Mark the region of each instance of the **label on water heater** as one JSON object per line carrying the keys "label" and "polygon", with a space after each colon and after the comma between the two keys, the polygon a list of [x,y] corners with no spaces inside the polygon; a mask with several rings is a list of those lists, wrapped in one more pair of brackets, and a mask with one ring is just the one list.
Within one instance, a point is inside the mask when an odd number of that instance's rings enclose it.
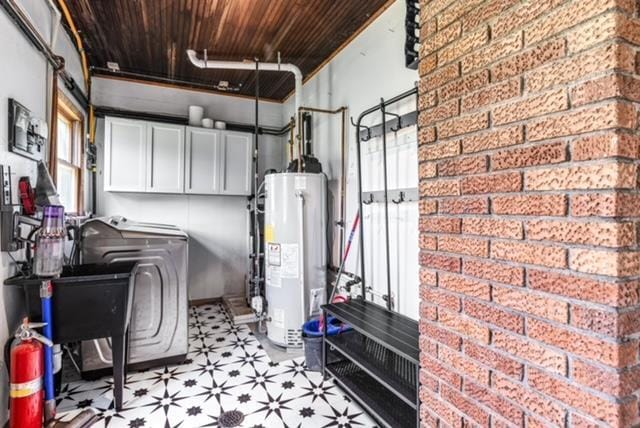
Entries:
{"label": "label on water heater", "polygon": [[298,244],[281,244],[281,278],[297,278],[299,275],[299,248]]}
{"label": "label on water heater", "polygon": [[265,242],[269,243],[274,241],[275,239],[275,226],[271,224],[267,224],[266,226],[265,224],[264,238],[265,236]]}
{"label": "label on water heater", "polygon": [[283,309],[275,308],[273,310],[273,315],[271,320],[275,327],[282,328],[284,328],[285,324],[285,313]]}
{"label": "label on water heater", "polygon": [[281,263],[282,265],[281,253],[282,253],[280,244],[269,243],[267,246],[267,257],[266,278],[266,282],[268,286],[280,288],[282,286],[281,281]]}
{"label": "label on water heater", "polygon": [[281,266],[281,244],[269,243],[268,246],[268,261],[269,265],[274,266]]}
{"label": "label on water heater", "polygon": [[268,286],[272,287],[281,288],[282,284],[281,279],[281,268],[278,266],[268,266],[266,270],[266,282]]}

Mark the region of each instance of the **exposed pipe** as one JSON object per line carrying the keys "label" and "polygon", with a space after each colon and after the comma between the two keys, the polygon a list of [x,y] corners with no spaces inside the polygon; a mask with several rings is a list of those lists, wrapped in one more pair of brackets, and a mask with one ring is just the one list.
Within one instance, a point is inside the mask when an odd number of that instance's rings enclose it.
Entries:
{"label": "exposed pipe", "polygon": [[[49,121],[49,161],[50,171],[52,166],[51,161],[52,148],[56,147],[57,135],[57,131],[58,77],[60,69],[51,66],[51,64],[47,63],[47,77],[46,100],[46,114]],[[52,14],[52,28],[49,43],[49,48],[54,52],[61,21],[61,14],[53,2],[53,0],[45,0]],[[54,167],[52,171],[52,177],[55,181],[56,175],[56,168]],[[23,10],[26,16],[28,14]]]}
{"label": "exposed pipe", "polygon": [[302,106],[298,109],[304,112],[314,112],[318,113],[335,114],[342,112],[342,111],[348,109],[345,106],[338,108],[334,110],[317,108],[313,107]]}
{"label": "exposed pipe", "polygon": [[89,95],[91,93],[90,88],[91,82],[90,78],[88,62],[84,48],[82,38],[81,38],[73,20],[70,12],[65,0],[57,0],[61,10],[65,17],[65,19],[75,39],[78,50],[80,54],[83,71],[83,75],[85,82],[85,89]]}
{"label": "exposed pipe", "polygon": [[54,69],[60,69],[59,76],[81,107],[86,110],[89,102],[87,97],[78,87],[76,83],[69,73],[61,69],[64,66],[64,62],[62,58],[56,55],[30,21],[28,17],[20,7],[12,0],[2,0],[0,4],[5,10],[11,19],[15,22],[18,27],[34,46],[47,60]]}
{"label": "exposed pipe", "polygon": [[27,15],[21,7],[12,0],[7,0],[0,3],[5,9],[9,15],[18,25],[22,29],[24,33],[36,47],[41,52],[42,52],[49,62],[54,68],[60,68],[62,61],[55,55],[50,47],[30,21]]}
{"label": "exposed pipe", "polygon": [[[107,116],[111,116],[167,123],[182,125],[188,125],[188,118],[184,116],[162,114],[128,110],[113,107],[101,106],[91,106],[94,110],[94,116],[98,118]],[[281,128],[277,128],[260,125],[258,134],[263,135],[282,136],[289,132],[291,128],[290,123]],[[254,124],[250,124],[233,122],[226,122],[226,130],[242,132],[255,133],[255,128]],[[95,135],[95,125],[93,131]]]}
{"label": "exposed pipe", "polygon": [[302,162],[303,158],[302,153],[302,144],[304,128],[302,125],[302,112],[299,108],[297,109],[298,121],[297,119],[298,127],[297,141],[298,143],[298,155],[297,172],[300,173],[302,172]]}
{"label": "exposed pipe", "polygon": [[305,279],[305,237],[304,233],[305,229],[304,224],[304,209],[305,201],[304,194],[301,190],[297,190],[295,195],[298,201],[298,223],[299,227],[298,232],[300,241],[299,254],[299,266],[301,298],[301,307],[302,319],[303,325],[307,320],[305,300],[305,286],[306,282]]}
{"label": "exposed pipe", "polygon": [[253,278],[255,282],[254,285],[254,295],[260,297],[261,264],[260,260],[261,246],[259,216],[258,210],[259,206],[259,189],[260,185],[259,180],[259,102],[260,87],[259,70],[260,63],[257,58],[255,61],[255,77],[256,81],[255,88],[255,117],[254,140],[254,196],[253,201],[255,205],[254,210],[254,272]]}
{"label": "exposed pipe", "polygon": [[344,106],[338,108],[334,110],[302,106],[299,109],[299,114],[304,112],[328,114],[341,114],[342,123],[341,136],[341,166],[340,189],[340,218],[337,224],[339,228],[339,255],[342,256],[344,249],[345,216],[346,204],[346,147],[348,127],[347,118],[347,113],[348,107]]}
{"label": "exposed pipe", "polygon": [[[86,93],[87,94],[86,101],[83,106],[88,112],[87,116],[88,120],[87,126],[89,143],[95,145],[95,135],[97,122],[93,106],[90,102],[91,98],[91,79],[88,59],[84,47],[83,41],[75,24],[65,0],[56,0],[75,40],[78,51],[80,55],[81,62]],[[96,167],[92,166],[91,171],[92,203],[92,210],[95,215],[97,208],[97,174]],[[80,91],[74,81],[66,85],[69,90],[74,94]],[[48,0],[52,5],[54,0]]]}
{"label": "exposed pipe", "polygon": [[307,155],[313,155],[312,138],[312,115],[309,113],[304,113],[303,116],[304,135],[305,153]]}
{"label": "exposed pipe", "polygon": [[54,183],[57,183],[57,178],[58,166],[56,161],[57,155],[58,126],[57,122],[58,106],[58,80],[59,70],[53,68],[52,75],[52,84],[50,90],[47,95],[50,111],[49,138],[47,162],[51,177]]}
{"label": "exposed pipe", "polygon": [[[203,90],[212,93],[253,99],[253,96],[245,95],[219,89],[210,83],[206,83],[193,81],[189,81],[174,77],[161,76],[156,74],[142,73],[130,71],[113,71],[105,67],[92,66],[91,70],[94,76],[99,77],[143,81],[133,83],[153,83],[183,86],[191,90]],[[278,102],[271,99],[268,100],[271,102]]]}
{"label": "exposed pipe", "polygon": [[[195,50],[189,49],[187,53],[189,59],[194,66],[205,69],[222,69],[255,70],[255,64],[252,62],[228,61],[213,60],[207,59],[199,59]],[[298,67],[293,64],[285,63],[259,63],[259,71],[274,71],[289,72],[293,74],[295,79],[295,111],[298,111],[301,104],[301,100],[302,82],[303,78],[302,73]]]}
{"label": "exposed pipe", "polygon": [[291,117],[289,129],[290,134],[289,149],[289,162],[292,162],[294,159],[294,153],[295,131],[295,119]]}

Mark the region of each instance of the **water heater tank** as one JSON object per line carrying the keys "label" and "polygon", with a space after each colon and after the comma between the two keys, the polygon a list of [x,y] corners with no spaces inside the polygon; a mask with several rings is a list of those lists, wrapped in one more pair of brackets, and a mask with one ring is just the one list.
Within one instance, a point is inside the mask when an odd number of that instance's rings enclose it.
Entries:
{"label": "water heater tank", "polygon": [[326,301],[327,231],[327,201],[326,178],[324,174],[293,173],[268,174],[265,178],[266,201],[265,206],[265,295],[267,303],[267,320],[268,338],[277,345],[288,347],[302,347],[301,325],[311,317],[319,312],[319,306]]}

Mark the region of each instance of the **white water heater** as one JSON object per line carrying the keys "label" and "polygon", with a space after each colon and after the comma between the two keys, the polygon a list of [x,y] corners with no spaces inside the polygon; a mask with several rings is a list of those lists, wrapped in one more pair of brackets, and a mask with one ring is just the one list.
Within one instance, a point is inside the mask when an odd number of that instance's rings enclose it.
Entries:
{"label": "white water heater", "polygon": [[265,224],[264,228],[265,244],[265,295],[267,303],[267,320],[268,338],[275,344],[286,347],[302,347],[301,327],[310,317],[320,312],[320,305],[326,302],[327,250],[327,187],[325,174],[293,173],[279,173],[265,176]]}

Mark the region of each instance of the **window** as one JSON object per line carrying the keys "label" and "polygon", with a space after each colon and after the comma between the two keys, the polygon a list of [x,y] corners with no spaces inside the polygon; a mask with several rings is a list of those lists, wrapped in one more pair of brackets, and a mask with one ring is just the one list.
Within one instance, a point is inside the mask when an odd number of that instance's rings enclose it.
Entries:
{"label": "window", "polygon": [[83,156],[82,149],[82,125],[81,116],[68,102],[61,98],[58,100],[57,129],[57,175],[56,179],[57,190],[60,196],[60,200],[65,209],[65,212],[77,212],[82,211],[82,160]]}

